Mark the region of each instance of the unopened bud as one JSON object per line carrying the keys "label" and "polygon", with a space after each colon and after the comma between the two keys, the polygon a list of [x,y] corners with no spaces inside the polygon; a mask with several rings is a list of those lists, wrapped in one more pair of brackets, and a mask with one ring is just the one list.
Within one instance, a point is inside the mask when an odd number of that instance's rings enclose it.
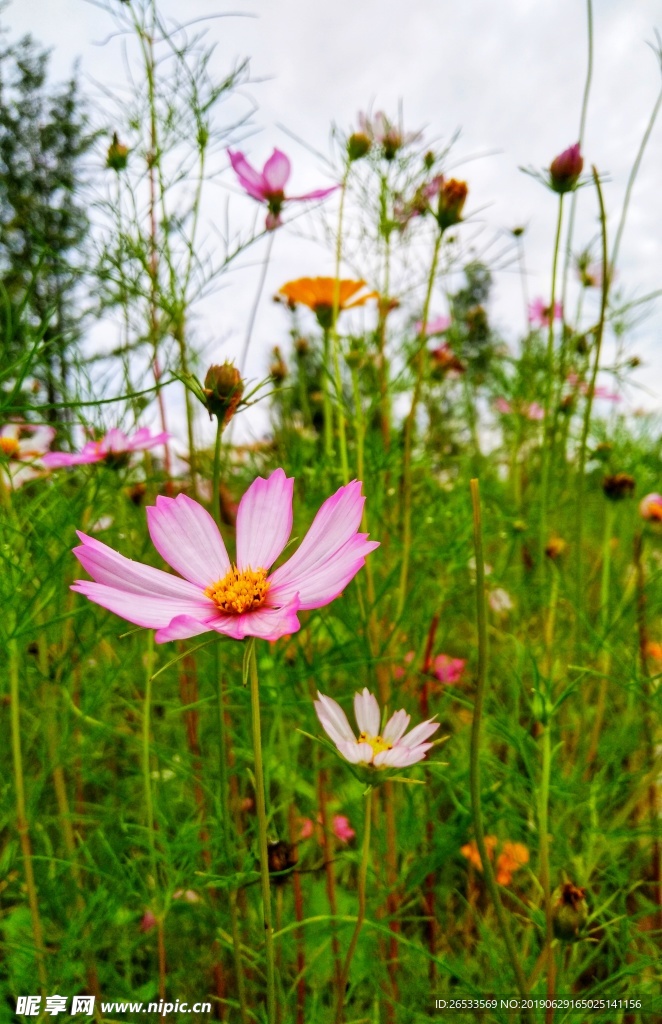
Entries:
{"label": "unopened bud", "polygon": [[106,166],[110,169],[118,172],[126,168],[128,161],[128,155],[129,151],[127,146],[119,142],[117,133],[115,132],[107,152]]}
{"label": "unopened bud", "polygon": [[585,900],[585,889],[578,887],[571,882],[566,882],[554,891],[552,898],[552,917],[554,936],[563,941],[573,941],[579,938],[586,924],[588,917],[588,910]]}
{"label": "unopened bud", "polygon": [[577,143],[564,151],[553,160],[549,168],[550,184],[553,190],[560,194],[574,190],[583,169],[584,162],[580,152],[580,144]]}
{"label": "unopened bud", "polygon": [[239,370],[230,362],[226,361],[223,365],[213,365],[209,368],[205,377],[203,392],[205,397],[205,403],[211,417],[216,416],[222,426],[227,426],[235,413],[243,395],[244,385]]}
{"label": "unopened bud", "polygon": [[635,489],[636,484],[634,478],[628,474],[622,473],[618,473],[612,475],[606,476],[603,481],[603,489],[605,496],[611,500],[616,501],[631,497]]}
{"label": "unopened bud", "polygon": [[309,343],[307,339],[303,337],[300,337],[295,340],[294,345],[295,353],[299,358],[303,358],[309,353],[310,347]]}
{"label": "unopened bud", "polygon": [[436,217],[439,226],[442,231],[459,223],[462,219],[462,212],[468,193],[468,187],[466,182],[454,179],[442,180],[441,186],[439,190],[438,206]]}
{"label": "unopened bud", "polygon": [[[267,857],[269,870],[270,874],[278,874],[282,872],[291,870],[297,864],[298,858],[298,852],[296,846],[281,840],[280,841],[269,843],[267,849]],[[276,885],[283,885],[287,880],[287,876],[282,876],[272,879]]]}
{"label": "unopened bud", "polygon": [[562,557],[567,547],[567,542],[562,538],[558,536],[552,536],[545,548],[545,553],[547,557],[554,561],[558,560]]}
{"label": "unopened bud", "polygon": [[271,377],[275,383],[280,384],[287,376],[287,367],[283,359],[279,348],[275,347],[273,350],[273,354],[274,360],[271,364],[269,370]]}
{"label": "unopened bud", "polygon": [[347,151],[350,162],[356,161],[366,156],[370,150],[372,144],[370,138],[362,131],[351,134],[347,142]]}

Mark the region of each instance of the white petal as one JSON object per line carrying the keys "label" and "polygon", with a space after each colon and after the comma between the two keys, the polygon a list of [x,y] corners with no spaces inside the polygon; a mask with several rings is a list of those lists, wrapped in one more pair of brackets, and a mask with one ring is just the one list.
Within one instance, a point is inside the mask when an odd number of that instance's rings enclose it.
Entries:
{"label": "white petal", "polygon": [[402,709],[393,714],[386,725],[382,734],[384,739],[393,744],[396,744],[404,734],[410,722],[410,715]]}
{"label": "white petal", "polygon": [[356,693],[354,699],[354,711],[356,720],[360,731],[371,737],[379,736],[380,718],[380,710],[376,698],[365,687],[361,693]]}
{"label": "white petal", "polygon": [[318,701],[314,702],[315,709],[321,724],[329,736],[337,746],[343,741],[356,744],[356,739],[344,711],[334,700],[318,692]]}
{"label": "white petal", "polygon": [[429,720],[420,724],[413,729],[399,741],[399,745],[405,747],[412,748],[426,740],[430,736],[439,728],[440,723]]}
{"label": "white petal", "polygon": [[340,752],[350,763],[356,764],[360,763],[371,764],[373,757],[373,751],[371,746],[366,743],[362,743],[341,741],[337,745]]}

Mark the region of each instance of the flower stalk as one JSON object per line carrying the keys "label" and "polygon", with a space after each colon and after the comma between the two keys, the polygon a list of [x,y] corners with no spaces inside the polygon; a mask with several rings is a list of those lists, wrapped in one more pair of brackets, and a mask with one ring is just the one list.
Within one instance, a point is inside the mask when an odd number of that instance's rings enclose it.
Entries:
{"label": "flower stalk", "polygon": [[364,828],[361,860],[358,879],[358,912],[355,926],[346,955],[341,974],[336,1015],[336,1024],[343,1024],[344,1016],[344,997],[352,961],[365,918],[366,902],[366,886],[370,852],[370,841],[372,810],[372,796],[373,790],[370,785],[365,793]]}

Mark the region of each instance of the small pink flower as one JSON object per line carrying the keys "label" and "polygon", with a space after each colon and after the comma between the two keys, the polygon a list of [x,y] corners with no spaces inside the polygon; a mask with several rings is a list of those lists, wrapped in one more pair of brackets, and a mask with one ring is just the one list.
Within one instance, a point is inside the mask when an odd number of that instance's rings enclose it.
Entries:
{"label": "small pink flower", "polygon": [[[531,325],[538,328],[542,328],[549,325],[550,321],[550,306],[541,298],[539,297],[529,304],[528,311],[528,317]],[[561,302],[554,302],[554,319],[559,320],[563,318],[563,308]]]}
{"label": "small pink flower", "polygon": [[[355,837],[356,832],[352,829],[347,817],[343,815],[334,815],[332,821],[332,827],[335,837],[342,842],[348,842]],[[315,832],[319,842],[324,846],[325,840],[322,824],[322,819],[321,814],[317,816],[317,828],[309,817],[301,820],[300,839],[302,840],[310,838]]]}
{"label": "small pink flower", "polygon": [[513,409],[509,401],[502,397],[500,397],[495,400],[494,405],[495,409],[500,413],[504,415],[508,415],[512,413]]}
{"label": "small pink flower", "polygon": [[273,230],[281,224],[281,212],[285,202],[322,199],[340,187],[336,185],[297,196],[285,196],[284,190],[291,173],[291,164],[289,158],[280,150],[274,149],[272,155],[266,162],[261,172],[257,171],[248,161],[242,152],[227,149],[230,161],[242,187],[250,196],[268,207],[266,222],[267,230]]}
{"label": "small pink flower", "polygon": [[[451,325],[451,319],[443,314],[427,322],[425,330],[425,337],[430,337],[442,334],[448,330]],[[419,320],[415,324],[416,333],[420,335],[423,327],[423,322]]]}
{"label": "small pink flower", "polygon": [[415,658],[415,651],[410,651],[404,656],[403,663],[405,667],[399,666],[395,666],[393,671],[395,679],[401,680],[406,675],[406,671],[413,662]]}
{"label": "small pink flower", "polygon": [[539,421],[544,419],[545,413],[543,408],[537,402],[532,402],[524,407],[525,414],[528,419],[534,421]]}
{"label": "small pink flower", "polygon": [[411,718],[403,709],[394,713],[380,734],[381,715],[377,700],[365,687],[361,693],[356,693],[354,700],[354,713],[360,732],[358,739],[354,735],[344,711],[334,700],[318,692],[315,708],[320,723],[345,760],[353,764],[371,766],[376,769],[408,767],[422,760],[432,744],[425,741],[439,728],[439,723],[429,720],[418,725],[404,736]]}
{"label": "small pink flower", "polygon": [[211,630],[240,640],[250,635],[273,641],[300,628],[297,612],[324,606],[335,600],[364,564],[366,555],[380,545],[359,531],[365,499],[361,494],[361,483],[353,480],[325,501],[296,552],[270,575],[269,570],[285,548],[292,529],[292,498],[294,481],[279,468],[266,479],[257,477],[242,497],[237,514],[236,562],[231,562],[215,521],[201,505],[182,493],[175,498],[158,496],[155,506],[147,508],[148,529],[156,550],[182,578],[126,558],[98,540],[78,532],[82,544],[73,551],[94,582],[77,580],[72,589],[134,624],[156,630],[157,643],[185,639]]}
{"label": "small pink flower", "polygon": [[79,453],[52,452],[44,456],[44,465],[50,469],[54,469],[91,463],[121,461],[132,452],[154,448],[167,442],[170,436],[167,432],[153,435],[149,428],[142,428],[130,437],[117,428],[112,428],[101,440],[87,442]]}
{"label": "small pink flower", "polygon": [[[574,373],[569,373],[566,379],[571,388],[580,391],[582,395],[588,396],[591,390],[590,385]],[[593,389],[593,397],[599,399],[616,402],[621,402],[621,396],[614,392],[610,391],[607,387],[599,385]]]}
{"label": "small pink flower", "polygon": [[432,669],[433,673],[442,684],[453,685],[459,682],[463,674],[466,663],[465,659],[453,658],[445,654],[441,654],[436,656],[433,662]]}
{"label": "small pink flower", "polygon": [[662,522],[662,495],[658,493],[650,493],[641,500],[639,507],[639,513],[644,520],[657,523]]}

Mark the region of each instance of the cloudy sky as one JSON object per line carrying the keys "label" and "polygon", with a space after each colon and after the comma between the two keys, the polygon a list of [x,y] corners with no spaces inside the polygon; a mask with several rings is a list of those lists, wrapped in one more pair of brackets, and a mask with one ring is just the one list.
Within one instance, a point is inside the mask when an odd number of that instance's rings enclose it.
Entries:
{"label": "cloudy sky", "polygon": [[[293,186],[296,192],[325,183],[322,162],[283,132],[283,126],[318,150],[327,151],[331,122],[349,130],[359,110],[371,107],[395,113],[402,103],[407,127],[424,128],[429,139],[447,139],[458,127],[462,133],[453,154],[469,183],[471,200],[466,209],[489,236],[525,224],[530,294],[548,294],[556,202],[518,167],[548,165],[554,155],[576,140],[587,61],[586,3],[582,0],[499,0],[470,0],[458,5],[434,0],[336,0],[319,5],[308,0],[236,0],[224,8],[219,0],[160,0],[165,16],[195,18],[223,11],[244,15],[210,22],[209,38],[218,42],[216,57],[219,74],[239,56],[250,56],[252,77],[263,80],[250,88],[258,107],[254,120],[256,131],[243,148],[260,165],[275,144],[287,150],[294,162]],[[605,195],[612,238],[619,217],[628,175],[662,82],[659,65],[647,42],[655,42],[654,28],[662,29],[662,7],[657,0],[594,0],[594,70],[584,148],[586,159],[608,178]],[[110,86],[124,80],[118,42],[99,45],[113,27],[107,14],[83,0],[15,0],[1,19],[14,35],[28,31],[53,51],[53,72],[62,78],[79,57],[82,74]],[[618,283],[629,297],[662,289],[662,114],[652,136],[636,186],[622,247]],[[321,248],[303,245],[293,230],[278,237],[256,326],[250,372],[262,377],[269,347],[284,334],[284,315],[266,300],[289,277],[332,272],[333,256]],[[256,252],[246,267],[206,311],[202,333],[208,340],[215,330],[231,356],[239,345],[257,283]],[[662,403],[662,303],[658,302],[634,334],[635,349],[648,363],[641,380],[654,394],[630,392],[631,405]],[[513,271],[505,271],[497,279],[492,314],[507,337],[514,337],[523,324],[520,286]],[[579,204],[577,248],[595,238],[597,229],[595,193],[586,188]],[[238,195],[231,198],[234,216],[252,217],[250,203]]]}

